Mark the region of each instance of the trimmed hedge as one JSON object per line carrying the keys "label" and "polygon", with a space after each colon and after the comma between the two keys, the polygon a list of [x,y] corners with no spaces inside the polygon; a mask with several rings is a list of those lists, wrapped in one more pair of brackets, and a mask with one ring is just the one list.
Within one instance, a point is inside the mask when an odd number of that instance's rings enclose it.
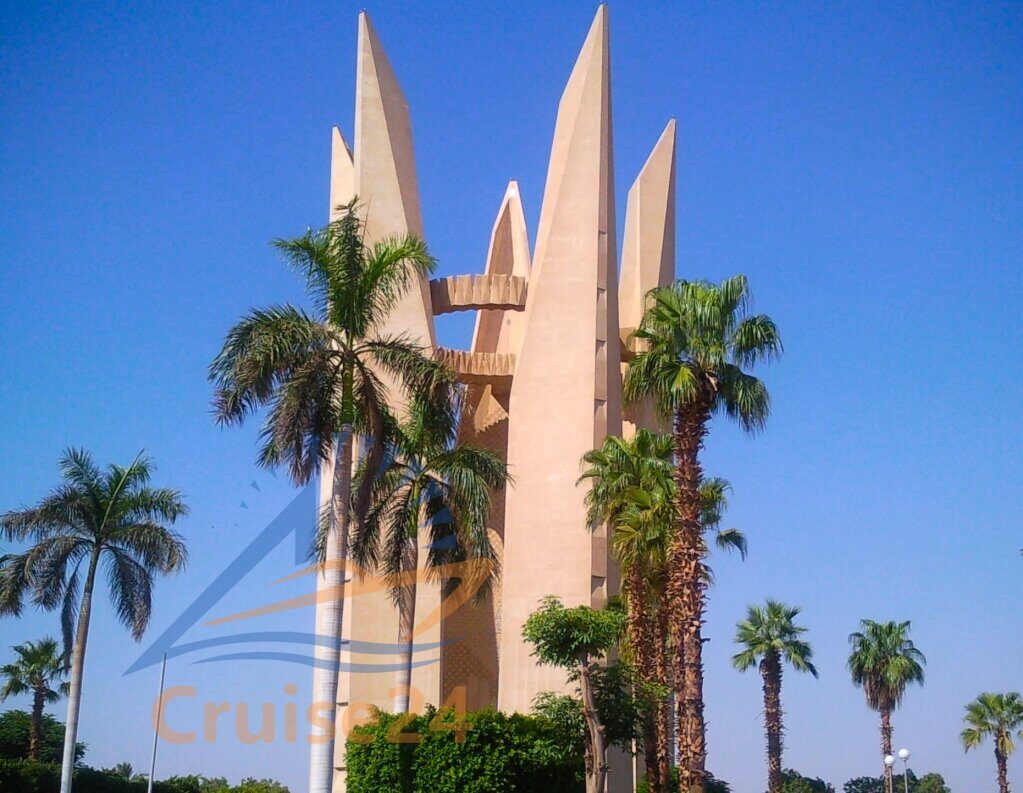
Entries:
{"label": "trimmed hedge", "polygon": [[583,765],[576,738],[545,718],[518,714],[506,715],[493,709],[471,712],[459,718],[449,709],[438,711],[430,708],[424,715],[397,716],[376,711],[373,722],[353,729],[347,743],[347,781],[349,793],[570,793],[584,790]]}

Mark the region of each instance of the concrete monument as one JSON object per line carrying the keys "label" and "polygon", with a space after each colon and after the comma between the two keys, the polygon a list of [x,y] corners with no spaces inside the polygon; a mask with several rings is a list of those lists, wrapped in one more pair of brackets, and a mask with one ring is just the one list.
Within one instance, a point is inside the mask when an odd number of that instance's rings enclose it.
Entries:
{"label": "concrete monument", "polygon": [[[438,586],[424,581],[419,587],[412,709],[460,696],[469,709],[492,705],[527,712],[538,692],[568,690],[563,670],[539,667],[521,636],[522,623],[546,595],[558,595],[568,604],[603,605],[619,586],[604,530],[587,529],[583,486],[577,484],[582,455],[611,435],[659,425],[649,404],[622,410],[622,366],[634,349],[629,337],[642,316],[648,291],[674,278],[675,124],[669,122],[628,195],[621,273],[617,263],[608,23],[607,8],[599,7],[559,104],[533,257],[517,183],[509,182],[495,220],[483,272],[421,281],[392,313],[385,332],[406,332],[453,367],[467,388],[468,405],[460,432],[461,439],[503,454],[516,483],[495,495],[488,528],[501,557],[501,578],[487,602],[443,610]],[[379,40],[364,12],[359,22],[354,156],[336,128],[333,132],[330,202],[332,210],[357,195],[364,208],[368,242],[407,232],[424,235],[408,106]],[[318,648],[313,697],[329,702],[336,690],[338,741],[313,745],[311,791],[328,791],[327,757],[334,768],[333,791],[340,793],[345,785],[344,733],[372,704],[387,710],[392,700],[392,672],[332,672],[330,650]],[[360,587],[328,569],[317,580],[320,593],[345,590],[341,662],[362,669],[396,662],[397,654],[351,650],[395,645],[398,618],[385,590]],[[436,345],[433,317],[449,311],[477,311],[471,344],[463,351]],[[336,635],[338,610],[330,597],[320,597],[316,619],[317,633]],[[631,789],[631,769],[613,775],[615,789]],[[324,472],[323,499],[329,497],[330,470]]]}

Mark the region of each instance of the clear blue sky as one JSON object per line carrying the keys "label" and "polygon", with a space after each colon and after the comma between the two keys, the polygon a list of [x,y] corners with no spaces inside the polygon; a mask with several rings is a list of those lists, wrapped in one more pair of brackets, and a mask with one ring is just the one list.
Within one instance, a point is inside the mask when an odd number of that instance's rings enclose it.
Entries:
{"label": "clear blue sky", "polygon": [[[927,686],[910,692],[895,720],[896,744],[911,747],[918,771],[940,770],[958,793],[994,789],[991,749],[965,756],[956,741],[963,704],[982,690],[1021,690],[1022,593],[1020,300],[1023,295],[1023,6],[1017,3],[618,3],[611,6],[616,161],[620,224],[627,188],[669,116],[679,119],[678,274],[715,279],[745,271],[758,302],[784,330],[786,358],[765,372],[776,406],[768,430],[752,441],[724,423],[713,427],[706,467],[735,485],[730,521],[749,535],[750,559],[718,558],[708,620],[707,687],[711,768],[745,793],[764,789],[760,680],[730,670],[732,626],[747,604],[770,595],[803,605],[822,679],[786,678],[787,764],[836,783],[877,770],[877,722],[845,672],[846,638],[861,617],[913,620],[913,636],[929,657]],[[144,446],[160,464],[159,481],[183,489],[194,511],[183,527],[194,557],[188,574],[159,586],[151,641],[294,495],[288,483],[254,467],[254,429],[220,431],[210,421],[205,368],[230,323],[249,307],[302,298],[297,280],[277,262],[266,241],[321,223],[326,213],[330,124],[352,131],[357,5],[341,3],[7,3],[0,8],[0,421],[0,509],[31,503],[56,481],[55,460],[67,444],[85,445],[104,461],[127,461]],[[377,3],[369,8],[411,105],[427,236],[445,274],[480,270],[494,214],[508,178],[520,179],[530,228],[535,230],[557,101],[594,11],[592,2]],[[139,652],[102,600],[89,651],[82,732],[92,764],[147,763],[155,668],[121,677]],[[183,659],[170,667],[169,683],[196,685],[198,698],[173,706],[172,727],[195,729],[205,700],[284,704],[289,681],[308,697],[309,670],[286,665],[248,663],[192,665]],[[231,728],[219,743],[166,747],[161,772],[275,776],[303,790],[307,746],[238,744]],[[290,549],[281,548],[215,611],[279,598],[270,582],[291,568]],[[34,613],[19,622],[0,621],[0,648],[56,629],[55,616]],[[444,343],[467,344],[468,317],[440,323]],[[309,611],[292,614],[291,629],[312,629]],[[1011,777],[1023,785],[1023,759],[1015,759]]]}

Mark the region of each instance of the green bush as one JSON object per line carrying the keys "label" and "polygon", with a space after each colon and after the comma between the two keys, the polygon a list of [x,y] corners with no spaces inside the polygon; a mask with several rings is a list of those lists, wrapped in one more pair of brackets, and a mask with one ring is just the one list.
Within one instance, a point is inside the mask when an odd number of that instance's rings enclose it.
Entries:
{"label": "green bush", "polygon": [[[0,791],[14,793],[58,793],[60,785],[60,765],[55,763],[42,763],[25,760],[10,760],[0,759]],[[223,779],[198,776],[178,776],[154,782],[154,793],[288,793],[288,788],[271,780],[246,779],[236,786],[231,786]],[[75,770],[73,785],[74,793],[146,793],[147,783],[144,777],[138,776],[128,778],[112,770],[99,770],[87,767],[80,767]]]}
{"label": "green bush", "polygon": [[372,722],[354,729],[347,742],[348,793],[527,793],[569,793],[583,790],[583,765],[576,738],[546,718],[518,714],[508,715],[489,709],[469,713],[460,718],[448,709],[437,712],[431,708],[421,716],[399,716],[377,712]]}
{"label": "green bush", "polygon": [[[706,793],[731,793],[731,788],[727,783],[714,777],[711,773],[707,779]],[[670,783],[670,789],[674,791],[678,789],[678,769],[673,767],[671,770]],[[637,784],[636,793],[649,793],[649,786],[646,780],[642,780]]]}
{"label": "green bush", "polygon": [[[20,710],[8,710],[0,714],[0,759],[27,759],[28,755],[31,718],[30,713]],[[43,714],[41,728],[40,761],[60,763],[62,757],[64,740],[64,724],[49,714]],[[86,745],[79,742],[76,746],[76,762],[81,760],[86,750]]]}

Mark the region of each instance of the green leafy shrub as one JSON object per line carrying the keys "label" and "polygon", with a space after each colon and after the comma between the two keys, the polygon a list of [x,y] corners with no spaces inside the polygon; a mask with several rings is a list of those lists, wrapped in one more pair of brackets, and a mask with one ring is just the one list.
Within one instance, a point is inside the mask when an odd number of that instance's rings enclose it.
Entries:
{"label": "green leafy shrub", "polygon": [[583,789],[583,768],[577,738],[546,718],[519,714],[507,715],[492,709],[471,712],[460,717],[448,708],[438,712],[431,708],[423,715],[392,715],[377,711],[372,722],[354,729],[347,742],[348,793],[569,793]]}
{"label": "green leafy shrub", "polygon": [[[28,755],[31,718],[30,713],[20,710],[8,710],[0,714],[0,759],[27,759]],[[60,762],[63,753],[64,733],[64,724],[49,714],[44,714],[42,718],[40,748],[40,761],[45,763],[50,762]],[[86,744],[78,742],[76,746],[76,761],[80,761],[85,754]]]}
{"label": "green leafy shrub", "polygon": [[[706,793],[731,793],[731,788],[728,783],[718,779],[711,774],[707,780]],[[672,768],[670,778],[670,790],[674,791],[678,789],[678,768]],[[649,793],[649,786],[646,780],[642,780],[637,784],[636,793]]]}
{"label": "green leafy shrub", "polygon": [[782,789],[783,793],[835,793],[834,787],[830,784],[819,778],[812,778],[804,776],[796,771],[791,769],[787,769],[783,771],[783,782]]}
{"label": "green leafy shrub", "polygon": [[[25,760],[12,760],[0,759],[0,791],[15,793],[58,793],[60,786],[60,765],[55,763],[43,763]],[[288,788],[277,782],[270,780],[245,779],[238,786],[230,786],[224,778],[208,778],[200,776],[178,776],[154,782],[154,793],[289,793]],[[82,766],[74,771],[73,793],[146,793],[147,783],[143,776],[126,777],[114,769],[99,770]]]}

